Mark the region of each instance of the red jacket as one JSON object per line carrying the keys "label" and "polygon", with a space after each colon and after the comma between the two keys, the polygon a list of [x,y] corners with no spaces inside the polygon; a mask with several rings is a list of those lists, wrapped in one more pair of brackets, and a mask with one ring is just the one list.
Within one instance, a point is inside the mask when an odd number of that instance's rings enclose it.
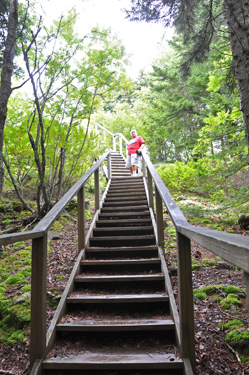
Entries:
{"label": "red jacket", "polygon": [[136,153],[136,149],[137,151],[141,146],[142,144],[146,144],[145,143],[142,137],[141,136],[137,136],[131,140],[128,144],[127,146],[128,154],[128,155]]}

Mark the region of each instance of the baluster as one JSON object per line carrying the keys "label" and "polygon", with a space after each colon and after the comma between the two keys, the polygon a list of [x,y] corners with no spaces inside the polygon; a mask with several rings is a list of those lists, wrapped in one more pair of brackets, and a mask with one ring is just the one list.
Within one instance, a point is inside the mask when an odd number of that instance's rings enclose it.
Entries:
{"label": "baluster", "polygon": [[122,155],[123,154],[122,151],[122,138],[120,133],[119,135],[119,144],[120,154]]}
{"label": "baluster", "polygon": [[107,157],[107,162],[108,176],[108,180],[111,179],[111,154],[109,153]]}
{"label": "baluster", "polygon": [[116,152],[116,138],[114,134],[113,137],[113,151]]}
{"label": "baluster", "polygon": [[189,238],[177,232],[177,238],[178,260],[177,264],[178,272],[178,284],[179,306],[180,326],[181,354],[183,358],[190,358],[190,360],[194,373],[196,373],[195,350],[194,320],[193,303],[192,275],[191,252],[191,246]]}
{"label": "baluster", "polygon": [[142,163],[143,177],[147,177],[146,176],[145,161],[143,155],[142,158]]}
{"label": "baluster", "polygon": [[157,232],[158,246],[162,247],[163,249],[164,245],[164,234],[163,219],[162,204],[162,200],[160,195],[156,186],[155,187],[155,191],[156,209],[156,214]]}
{"label": "baluster", "polygon": [[153,211],[154,214],[154,207],[153,192],[152,177],[150,172],[147,166],[147,177],[148,185],[149,201],[149,207],[151,207]]}
{"label": "baluster", "polygon": [[45,236],[37,238],[32,240],[32,266],[31,289],[31,324],[30,347],[30,369],[33,366],[36,359],[42,359],[45,353],[46,345],[46,302],[47,298],[46,287],[47,259],[47,233]]}
{"label": "baluster", "polygon": [[85,192],[84,185],[83,185],[77,194],[77,200],[78,220],[78,252],[85,248]]}
{"label": "baluster", "polygon": [[246,272],[244,272],[245,275],[246,289],[247,303],[247,307],[249,313],[249,274]]}
{"label": "baluster", "polygon": [[99,178],[99,168],[94,172],[95,188],[95,212],[99,209],[100,205],[100,195]]}

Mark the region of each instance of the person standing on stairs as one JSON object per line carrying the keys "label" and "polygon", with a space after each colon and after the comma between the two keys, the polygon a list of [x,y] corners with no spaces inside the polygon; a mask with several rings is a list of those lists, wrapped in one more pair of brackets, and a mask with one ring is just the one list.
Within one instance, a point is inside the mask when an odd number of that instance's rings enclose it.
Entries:
{"label": "person standing on stairs", "polygon": [[137,131],[133,129],[131,132],[132,139],[130,141],[127,146],[128,154],[127,158],[126,167],[130,169],[131,176],[136,176],[136,168],[140,166],[140,162],[141,150],[144,148],[145,144],[144,140],[141,136],[137,136]]}

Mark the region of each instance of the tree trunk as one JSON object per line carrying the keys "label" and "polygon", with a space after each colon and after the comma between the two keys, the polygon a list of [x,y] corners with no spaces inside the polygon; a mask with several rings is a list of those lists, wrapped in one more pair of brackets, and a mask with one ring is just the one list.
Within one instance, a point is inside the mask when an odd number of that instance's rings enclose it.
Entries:
{"label": "tree trunk", "polygon": [[247,0],[224,0],[224,5],[229,35],[230,42],[233,58],[233,62],[235,71],[235,75],[237,80],[241,104],[241,108],[245,129],[247,145],[249,151],[249,41],[248,37],[249,29],[249,4]]}
{"label": "tree trunk", "polygon": [[0,95],[0,198],[1,196],[3,187],[4,179],[4,170],[2,152],[3,152],[3,148],[4,128],[7,115],[7,104],[12,91],[11,86],[11,78],[13,70],[13,63],[15,54],[16,38],[16,33],[18,22],[18,0],[10,0],[9,3],[10,3],[9,18],[7,39],[6,40],[3,61],[1,76]]}

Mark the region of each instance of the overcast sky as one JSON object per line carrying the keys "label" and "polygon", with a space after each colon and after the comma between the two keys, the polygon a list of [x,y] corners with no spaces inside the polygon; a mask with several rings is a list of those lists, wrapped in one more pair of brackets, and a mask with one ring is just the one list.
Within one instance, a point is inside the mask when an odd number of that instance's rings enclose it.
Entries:
{"label": "overcast sky", "polygon": [[162,40],[164,35],[164,41],[171,38],[172,30],[165,30],[162,25],[142,22],[137,23],[129,21],[125,19],[125,14],[121,9],[129,6],[130,0],[49,0],[42,2],[45,10],[47,19],[59,17],[61,13],[66,11],[75,6],[80,15],[79,21],[77,25],[78,33],[83,35],[89,31],[89,29],[97,24],[100,26],[111,27],[122,41],[125,47],[127,53],[132,55],[130,59],[132,66],[127,68],[127,72],[132,78],[136,78],[140,70],[148,66],[153,57],[156,57],[162,45]]}

